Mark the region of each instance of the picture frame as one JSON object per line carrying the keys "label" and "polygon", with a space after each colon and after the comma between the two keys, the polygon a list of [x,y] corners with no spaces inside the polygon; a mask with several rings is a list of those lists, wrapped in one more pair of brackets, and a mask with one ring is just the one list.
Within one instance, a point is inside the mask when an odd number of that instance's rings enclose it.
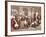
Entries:
{"label": "picture frame", "polygon": [[[7,35],[11,35],[11,36],[13,35],[13,36],[18,36],[19,35],[19,36],[22,36],[22,35],[40,35],[40,34],[45,34],[45,3],[42,3],[42,2],[25,2],[25,1],[5,1],[5,36],[7,36]],[[29,17],[30,16],[31,19],[31,14],[29,12],[31,11],[35,11],[37,13],[37,10],[39,14],[41,15],[41,23],[40,24],[41,26],[37,26],[37,27],[35,26],[35,27],[32,26],[31,28],[29,28],[29,30],[24,28],[24,29],[21,29],[21,25],[20,28],[16,30],[16,27],[15,30],[14,29],[13,30],[11,25],[11,19],[12,19],[12,17],[14,18],[12,15],[16,16],[17,13],[17,11],[19,12],[18,15],[20,12],[24,12],[22,10],[26,10],[25,12],[25,14],[24,14],[25,16],[24,17],[28,16]],[[16,13],[13,13],[15,11]],[[22,13],[22,16],[23,16],[23,13]],[[21,24],[23,28],[23,25]],[[29,9],[30,7],[31,9]],[[18,11],[18,9],[20,10]],[[26,10],[26,9],[28,9],[28,10]],[[20,15],[17,16],[17,17]],[[22,20],[21,23],[22,23]],[[19,8],[17,9],[17,8]],[[27,8],[25,9],[25,8]],[[30,10],[28,11],[28,10]],[[21,11],[19,12],[19,11]],[[41,12],[43,12],[41,13]],[[26,11],[27,11],[27,12]],[[28,14],[29,13],[29,14]],[[32,13],[33,14],[33,13]],[[29,14],[30,14],[30,15]],[[32,15],[33,16],[33,15]],[[18,19],[17,19],[18,20]],[[35,20],[36,21],[36,20]],[[23,23],[24,24],[24,23]],[[32,28],[33,27],[33,28]],[[36,28],[35,27],[36,27]],[[37,28],[38,27],[38,28]],[[31,29],[31,30],[30,30]],[[38,29],[38,30],[37,30]]]}

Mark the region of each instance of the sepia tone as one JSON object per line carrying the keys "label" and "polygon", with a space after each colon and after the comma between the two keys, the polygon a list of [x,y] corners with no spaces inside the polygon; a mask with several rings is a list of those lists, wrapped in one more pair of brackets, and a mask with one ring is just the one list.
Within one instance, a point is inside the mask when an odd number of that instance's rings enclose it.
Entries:
{"label": "sepia tone", "polygon": [[41,25],[40,27],[41,23],[41,7],[33,6],[21,6],[11,5],[11,31],[24,31],[37,30],[41,30]]}

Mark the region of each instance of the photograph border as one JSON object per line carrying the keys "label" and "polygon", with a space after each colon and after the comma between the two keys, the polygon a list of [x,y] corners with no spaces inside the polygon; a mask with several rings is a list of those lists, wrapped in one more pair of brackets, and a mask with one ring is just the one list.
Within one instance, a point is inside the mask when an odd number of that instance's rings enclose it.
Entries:
{"label": "photograph border", "polygon": [[26,34],[16,35],[8,35],[10,36],[21,36],[32,35],[38,35],[45,34],[45,3],[41,2],[33,2],[21,1],[5,1],[5,36],[8,36],[7,33],[8,32],[7,29],[7,8],[8,2],[16,2],[27,3],[31,3],[42,4],[44,5],[44,33],[40,33],[34,34]]}

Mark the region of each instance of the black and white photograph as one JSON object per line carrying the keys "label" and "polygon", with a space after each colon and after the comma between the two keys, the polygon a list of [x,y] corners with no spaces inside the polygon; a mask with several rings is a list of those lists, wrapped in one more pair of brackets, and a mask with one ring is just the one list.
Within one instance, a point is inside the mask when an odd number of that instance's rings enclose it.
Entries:
{"label": "black and white photograph", "polygon": [[23,31],[30,30],[41,30],[41,7],[31,6],[21,6],[11,5],[11,18],[12,16],[11,21],[11,30],[14,31],[22,31],[25,30]]}

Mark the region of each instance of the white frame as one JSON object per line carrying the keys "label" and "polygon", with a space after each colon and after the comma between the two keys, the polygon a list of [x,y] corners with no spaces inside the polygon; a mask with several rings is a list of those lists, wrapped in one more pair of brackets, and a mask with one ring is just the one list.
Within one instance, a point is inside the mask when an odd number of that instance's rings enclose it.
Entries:
{"label": "white frame", "polygon": [[[8,19],[6,20],[8,20],[7,23],[7,27],[8,33],[6,34],[11,35],[15,35],[26,34],[33,34],[44,33],[44,5],[43,4],[31,3],[26,3],[14,2],[8,2],[7,5],[8,3],[7,8],[8,11],[7,12],[8,16],[7,14]],[[33,31],[23,31],[17,32],[19,31],[13,32],[11,32],[11,5],[15,5],[26,6],[37,6],[41,7],[41,17],[42,15],[41,20],[41,30]]]}

